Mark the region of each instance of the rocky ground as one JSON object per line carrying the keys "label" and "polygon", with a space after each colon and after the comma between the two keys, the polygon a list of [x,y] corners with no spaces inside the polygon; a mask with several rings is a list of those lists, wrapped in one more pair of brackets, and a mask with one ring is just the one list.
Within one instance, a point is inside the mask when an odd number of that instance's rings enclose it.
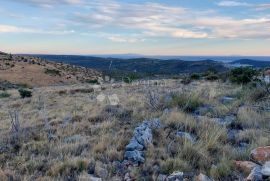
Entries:
{"label": "rocky ground", "polygon": [[204,81],[196,81],[184,86],[180,80],[159,80],[155,81],[146,81],[130,84],[118,84],[105,83],[101,85],[79,84],[67,86],[56,86],[36,88],[32,90],[33,97],[21,99],[16,89],[6,91],[12,96],[0,99],[0,180],[79,180],[83,181],[118,180],[130,181],[135,180],[153,180],[160,181],[193,180],[207,181],[214,180],[252,180],[256,181],[269,179],[270,173],[270,110],[269,95],[257,87],[234,85],[229,83]]}

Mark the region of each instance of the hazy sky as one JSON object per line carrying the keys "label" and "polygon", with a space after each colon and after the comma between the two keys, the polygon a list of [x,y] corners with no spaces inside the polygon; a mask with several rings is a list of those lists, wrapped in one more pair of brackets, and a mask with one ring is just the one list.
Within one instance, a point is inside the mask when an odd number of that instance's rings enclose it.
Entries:
{"label": "hazy sky", "polygon": [[270,55],[270,0],[237,0],[233,1],[221,0],[154,0],[150,1],[136,0],[0,0],[0,51],[16,53],[39,53],[62,54],[111,54],[134,53],[153,55]]}

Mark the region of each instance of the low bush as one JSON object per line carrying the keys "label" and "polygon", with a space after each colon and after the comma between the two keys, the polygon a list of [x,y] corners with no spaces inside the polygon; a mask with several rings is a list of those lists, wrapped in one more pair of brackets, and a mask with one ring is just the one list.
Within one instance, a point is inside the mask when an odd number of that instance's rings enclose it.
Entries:
{"label": "low bush", "polygon": [[202,103],[198,96],[193,95],[179,94],[175,94],[172,96],[172,100],[169,102],[169,106],[172,107],[178,107],[182,109],[183,111],[187,112],[191,112],[195,111],[198,107],[202,105]]}
{"label": "low bush", "polygon": [[215,74],[209,74],[209,75],[205,77],[205,79],[211,81],[218,80],[219,78],[219,76]]}
{"label": "low bush", "polygon": [[23,89],[19,89],[18,91],[20,94],[21,98],[32,97],[32,92],[29,90]]}
{"label": "low bush", "polygon": [[241,67],[233,69],[232,69],[229,74],[229,78],[231,82],[239,84],[246,84],[254,80],[256,75],[257,75],[257,71],[249,67]]}
{"label": "low bush", "polygon": [[92,80],[91,78],[89,81],[89,79],[85,81],[86,83],[93,84],[99,84],[98,80],[96,79]]}
{"label": "low bush", "polygon": [[123,77],[123,82],[127,83],[131,83],[135,80],[139,79],[141,77],[137,74],[135,73],[131,73],[127,75],[128,76]]}
{"label": "low bush", "polygon": [[55,76],[61,76],[61,74],[59,70],[53,69],[46,69],[45,72],[45,74],[47,74]]}
{"label": "low bush", "polygon": [[6,92],[2,92],[1,94],[0,92],[0,98],[6,98],[10,97],[10,94]]}
{"label": "low bush", "polygon": [[193,80],[199,80],[201,78],[200,74],[194,73],[192,75],[191,73],[190,79]]}

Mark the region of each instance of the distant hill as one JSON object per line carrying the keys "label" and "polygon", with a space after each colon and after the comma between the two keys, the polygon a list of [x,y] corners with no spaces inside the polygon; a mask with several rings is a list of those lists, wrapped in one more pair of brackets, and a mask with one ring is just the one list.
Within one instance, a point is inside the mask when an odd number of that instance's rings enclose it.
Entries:
{"label": "distant hill", "polygon": [[270,61],[262,61],[247,59],[239,59],[241,60],[237,60],[230,63],[232,65],[241,65],[250,66],[258,68],[263,68],[270,67]]}
{"label": "distant hill", "polygon": [[77,66],[61,63],[47,61],[40,58],[35,57],[31,56],[13,55],[0,52],[0,88],[2,84],[8,85],[17,84],[25,84],[29,86],[45,86],[49,85],[70,84],[82,82],[90,80],[95,80],[102,75],[101,73],[95,70],[88,68]]}
{"label": "distant hill", "polygon": [[162,74],[169,75],[174,74],[189,73],[200,72],[204,72],[210,69],[214,69],[220,72],[225,71],[228,69],[223,63],[211,60],[193,61],[185,61],[177,59],[164,60],[152,58],[135,58],[127,59],[111,58],[107,58],[88,56],[61,55],[34,55],[36,56],[45,59],[58,62],[62,62],[80,66],[92,68],[107,72],[107,71],[130,72],[134,72],[146,74]]}

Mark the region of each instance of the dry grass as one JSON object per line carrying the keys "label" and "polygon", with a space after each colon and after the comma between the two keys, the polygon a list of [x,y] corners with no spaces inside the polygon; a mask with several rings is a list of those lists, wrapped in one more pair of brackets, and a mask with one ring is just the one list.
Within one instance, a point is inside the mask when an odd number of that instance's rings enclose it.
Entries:
{"label": "dry grass", "polygon": [[[153,175],[160,173],[169,174],[174,171],[201,172],[206,174],[215,179],[222,179],[229,178],[233,175],[232,159],[247,159],[249,151],[256,147],[270,144],[269,136],[269,112],[250,106],[239,107],[243,104],[252,104],[252,100],[245,100],[239,92],[242,88],[234,85],[215,82],[194,82],[188,85],[181,85],[178,80],[168,80],[167,84],[162,87],[151,85],[147,86],[125,85],[114,88],[105,84],[103,89],[87,85],[45,87],[33,89],[33,98],[20,99],[16,90],[9,90],[10,97],[6,99],[0,99],[0,146],[1,150],[0,157],[0,179],[6,175],[12,175],[14,179],[19,176],[21,180],[63,180],[67,179],[84,180],[90,162],[101,162],[109,171],[108,181],[112,177],[122,177],[125,175],[115,175],[113,167],[113,161],[122,161],[125,147],[132,136],[134,128],[144,120],[157,117],[161,117],[162,128],[153,132],[153,143],[145,152],[146,162],[142,166],[131,169],[130,175],[138,179],[143,178],[152,179]],[[226,116],[232,114],[237,114],[236,123],[243,128],[237,135],[235,143],[229,142],[226,127],[212,121],[211,118]],[[18,140],[13,140],[10,133],[10,120],[8,111],[19,110],[21,129]],[[165,113],[161,108],[154,110],[149,108],[145,98],[149,91],[155,91],[160,97],[158,104],[167,105],[173,108]],[[181,106],[191,99],[195,104],[194,109],[200,106],[211,105],[211,109],[207,110],[205,117],[195,117],[192,111],[184,111]],[[117,106],[110,106],[106,98],[102,103],[95,98],[101,93],[108,95],[117,94],[121,103]],[[195,137],[194,143],[184,139],[176,138],[175,133],[179,131],[189,133]],[[221,96],[231,96],[239,98],[233,102],[225,105],[220,102]],[[190,95],[186,97],[179,97],[171,102],[163,98],[171,95]],[[237,144],[243,142],[248,143],[247,147],[240,151]],[[75,91],[71,90],[90,90],[94,91]],[[47,120],[48,127],[44,126]],[[261,103],[256,101],[256,105]]]}

